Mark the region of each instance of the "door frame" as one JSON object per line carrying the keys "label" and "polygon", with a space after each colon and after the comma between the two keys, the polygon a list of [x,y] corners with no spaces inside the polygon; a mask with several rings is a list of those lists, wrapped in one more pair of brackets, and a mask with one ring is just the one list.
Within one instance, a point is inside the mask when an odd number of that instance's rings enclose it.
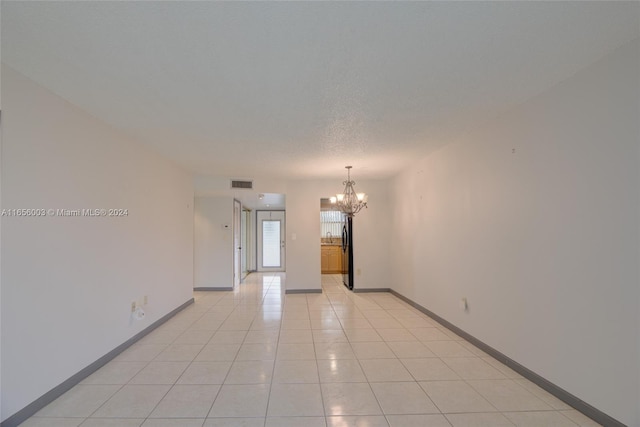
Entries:
{"label": "door frame", "polygon": [[252,242],[251,219],[251,210],[244,206],[242,206],[241,219],[241,255],[242,275],[241,280],[244,280],[251,270],[251,261],[250,256],[253,251],[251,250],[253,245]]}
{"label": "door frame", "polygon": [[241,256],[242,256],[241,224],[242,206],[241,202],[234,198],[233,203],[233,268],[233,286],[234,288],[240,284],[242,277],[242,267]]}
{"label": "door frame", "polygon": [[[262,272],[274,271],[275,272],[282,272],[286,271],[286,210],[256,210],[256,267],[257,271]],[[262,267],[262,230],[261,221],[266,218],[261,218],[261,214],[269,213],[271,217],[272,213],[282,214],[281,225],[281,240],[280,244],[281,252],[281,267]]]}

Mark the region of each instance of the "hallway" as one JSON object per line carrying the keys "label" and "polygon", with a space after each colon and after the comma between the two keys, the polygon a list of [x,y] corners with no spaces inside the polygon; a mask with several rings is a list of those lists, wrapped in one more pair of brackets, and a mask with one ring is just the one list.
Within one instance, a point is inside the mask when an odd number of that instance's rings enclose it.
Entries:
{"label": "hallway", "polygon": [[598,425],[389,293],[351,293],[340,283],[341,275],[323,275],[323,293],[284,295],[284,273],[257,274],[253,273],[233,292],[195,292],[195,302],[23,424],[27,427],[108,426],[181,426],[309,427],[514,426],[591,426]]}

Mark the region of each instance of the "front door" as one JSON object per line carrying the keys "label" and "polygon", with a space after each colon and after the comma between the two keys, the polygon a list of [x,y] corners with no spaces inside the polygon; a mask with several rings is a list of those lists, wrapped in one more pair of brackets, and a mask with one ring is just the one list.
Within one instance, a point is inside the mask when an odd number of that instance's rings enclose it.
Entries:
{"label": "front door", "polygon": [[258,254],[258,271],[285,271],[285,211],[257,211],[257,229],[258,233],[257,238]]}

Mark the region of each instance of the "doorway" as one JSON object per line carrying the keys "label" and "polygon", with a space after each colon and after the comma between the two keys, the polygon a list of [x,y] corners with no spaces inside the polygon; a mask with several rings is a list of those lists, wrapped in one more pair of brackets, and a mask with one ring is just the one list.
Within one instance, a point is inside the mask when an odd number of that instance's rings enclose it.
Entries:
{"label": "doorway", "polygon": [[242,273],[241,280],[244,280],[249,273],[251,262],[251,254],[253,254],[252,247],[252,233],[250,225],[251,223],[251,211],[243,206],[242,210],[241,223],[241,271]]}
{"label": "doorway", "polygon": [[258,271],[285,271],[285,211],[257,211],[257,259]]}
{"label": "doorway", "polygon": [[234,256],[233,261],[234,265],[233,284],[234,288],[239,285],[242,277],[242,265],[241,261],[242,257],[241,232],[241,217],[242,209],[241,204],[238,200],[234,200],[233,217],[233,240]]}
{"label": "doorway", "polygon": [[342,231],[344,223],[343,215],[327,197],[320,200],[320,224],[321,228],[320,233],[321,255],[321,274],[343,274],[343,254],[342,245],[343,247]]}

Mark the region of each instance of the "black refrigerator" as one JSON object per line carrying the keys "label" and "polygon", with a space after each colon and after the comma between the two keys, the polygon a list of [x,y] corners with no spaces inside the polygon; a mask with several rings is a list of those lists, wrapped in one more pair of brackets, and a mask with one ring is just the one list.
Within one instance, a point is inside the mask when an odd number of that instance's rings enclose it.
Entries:
{"label": "black refrigerator", "polygon": [[353,290],[354,283],[353,260],[353,217],[345,213],[343,216],[342,241],[342,267],[343,283],[348,289]]}

